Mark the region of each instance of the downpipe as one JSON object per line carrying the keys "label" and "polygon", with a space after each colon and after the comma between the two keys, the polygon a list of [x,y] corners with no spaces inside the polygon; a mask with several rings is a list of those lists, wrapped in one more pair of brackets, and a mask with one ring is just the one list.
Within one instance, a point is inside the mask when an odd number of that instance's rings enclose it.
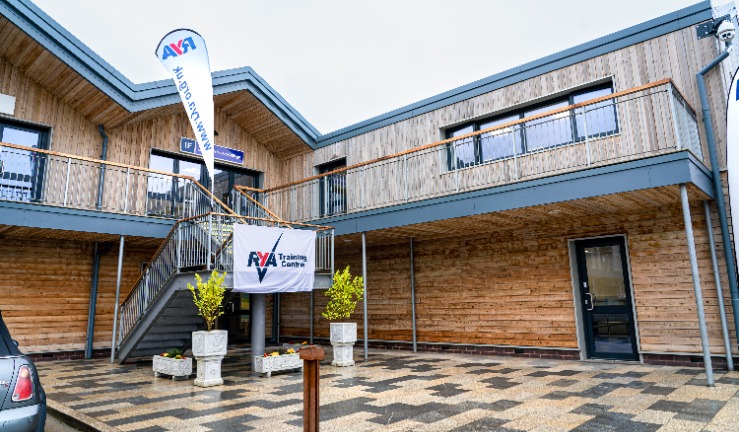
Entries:
{"label": "downpipe", "polygon": [[713,131],[712,119],[705,86],[704,76],[711,70],[729,56],[733,48],[731,41],[726,41],[726,49],[696,74],[704,125],[711,166],[713,187],[719,217],[722,240],[727,270],[735,330],[735,334],[739,335],[739,290],[737,286],[737,279],[734,252],[731,243],[727,218],[727,214],[720,174],[720,170]]}
{"label": "downpipe", "polygon": [[[105,172],[105,164],[101,164],[97,198],[96,207],[97,211],[102,209],[102,204],[104,188]],[[100,159],[104,161],[107,159],[107,155],[108,143],[109,138],[105,132],[104,127],[101,123],[98,127],[98,132],[103,138],[102,142],[102,146]]]}

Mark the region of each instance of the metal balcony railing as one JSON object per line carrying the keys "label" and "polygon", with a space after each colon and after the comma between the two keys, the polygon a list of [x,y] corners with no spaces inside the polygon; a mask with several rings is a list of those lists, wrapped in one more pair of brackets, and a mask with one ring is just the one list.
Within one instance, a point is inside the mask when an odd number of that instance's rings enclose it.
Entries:
{"label": "metal balcony railing", "polygon": [[210,207],[211,193],[191,177],[109,162],[6,143],[0,143],[0,200],[41,204],[77,209],[94,210],[134,215],[160,217],[178,220],[206,213],[211,211],[229,213],[225,205],[214,198],[214,208]]}
{"label": "metal balcony railing", "polygon": [[703,160],[695,113],[669,79],[657,82],[492,127],[487,129],[364,162],[282,186],[264,190],[242,187],[238,189],[255,197],[277,214],[294,221],[307,221],[479,189],[683,150],[690,150],[698,159]]}

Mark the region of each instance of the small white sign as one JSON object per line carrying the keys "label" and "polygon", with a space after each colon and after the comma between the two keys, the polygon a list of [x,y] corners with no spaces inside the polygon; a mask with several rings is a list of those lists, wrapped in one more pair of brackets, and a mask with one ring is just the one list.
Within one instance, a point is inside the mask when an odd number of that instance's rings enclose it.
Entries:
{"label": "small white sign", "polygon": [[6,95],[0,93],[0,113],[10,115],[14,115],[16,99],[14,96]]}

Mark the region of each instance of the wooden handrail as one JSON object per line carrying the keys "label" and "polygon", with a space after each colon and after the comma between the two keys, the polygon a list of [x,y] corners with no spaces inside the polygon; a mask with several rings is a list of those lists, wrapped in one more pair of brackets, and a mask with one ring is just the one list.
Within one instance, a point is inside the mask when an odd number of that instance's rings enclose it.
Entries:
{"label": "wooden handrail", "polygon": [[627,95],[668,84],[671,84],[681,97],[685,100],[687,107],[694,111],[680,91],[671,79],[667,78],[661,80],[611,94],[552,110],[528,117],[498,125],[482,130],[459,136],[438,141],[423,145],[417,147],[337,169],[332,171],[308,177],[300,180],[266,189],[259,189],[243,187],[246,190],[262,193],[272,192],[305,183],[328,176],[395,158],[409,154],[448,144],[452,142],[462,140],[494,131],[507,128],[542,118],[551,116],[586,106],[595,104]]}
{"label": "wooden handrail", "polygon": [[[242,190],[240,185],[235,185],[234,188],[235,190],[255,204],[269,215],[271,216],[281,223],[286,224],[290,229],[294,228],[287,222],[278,216]],[[245,189],[249,187],[244,187]]]}
{"label": "wooden handrail", "polygon": [[115,166],[121,168],[132,169],[145,172],[150,173],[189,180],[199,187],[204,193],[225,209],[230,212],[232,216],[239,216],[231,209],[215,196],[206,188],[191,176],[161,171],[114,162],[101,160],[80,156],[63,153],[8,143],[0,142],[0,147],[5,147],[12,148],[24,151],[29,151],[65,158],[72,159],[109,166]]}

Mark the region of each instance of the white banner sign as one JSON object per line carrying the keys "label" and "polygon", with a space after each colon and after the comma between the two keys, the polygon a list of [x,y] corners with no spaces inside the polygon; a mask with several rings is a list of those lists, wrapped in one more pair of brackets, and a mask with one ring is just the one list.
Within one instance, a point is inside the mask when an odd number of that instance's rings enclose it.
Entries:
{"label": "white banner sign", "polygon": [[[733,77],[727,100],[727,163],[729,194],[729,202],[735,206],[739,201],[739,94],[738,92],[739,68],[735,73]],[[739,232],[739,217],[732,217],[732,229],[735,234]],[[736,249],[739,242],[735,242],[735,256],[739,256]]]}
{"label": "white banner sign", "polygon": [[311,291],[314,285],[315,269],[315,252],[316,232],[307,230],[274,228],[237,224],[234,227],[233,245],[234,249],[234,291],[252,293],[265,293]]}
{"label": "white banner sign", "polygon": [[188,29],[177,29],[164,36],[157,47],[156,54],[161,63],[172,75],[184,106],[201,152],[212,184],[214,175],[214,105],[212,80],[207,49],[203,38],[197,33]]}

